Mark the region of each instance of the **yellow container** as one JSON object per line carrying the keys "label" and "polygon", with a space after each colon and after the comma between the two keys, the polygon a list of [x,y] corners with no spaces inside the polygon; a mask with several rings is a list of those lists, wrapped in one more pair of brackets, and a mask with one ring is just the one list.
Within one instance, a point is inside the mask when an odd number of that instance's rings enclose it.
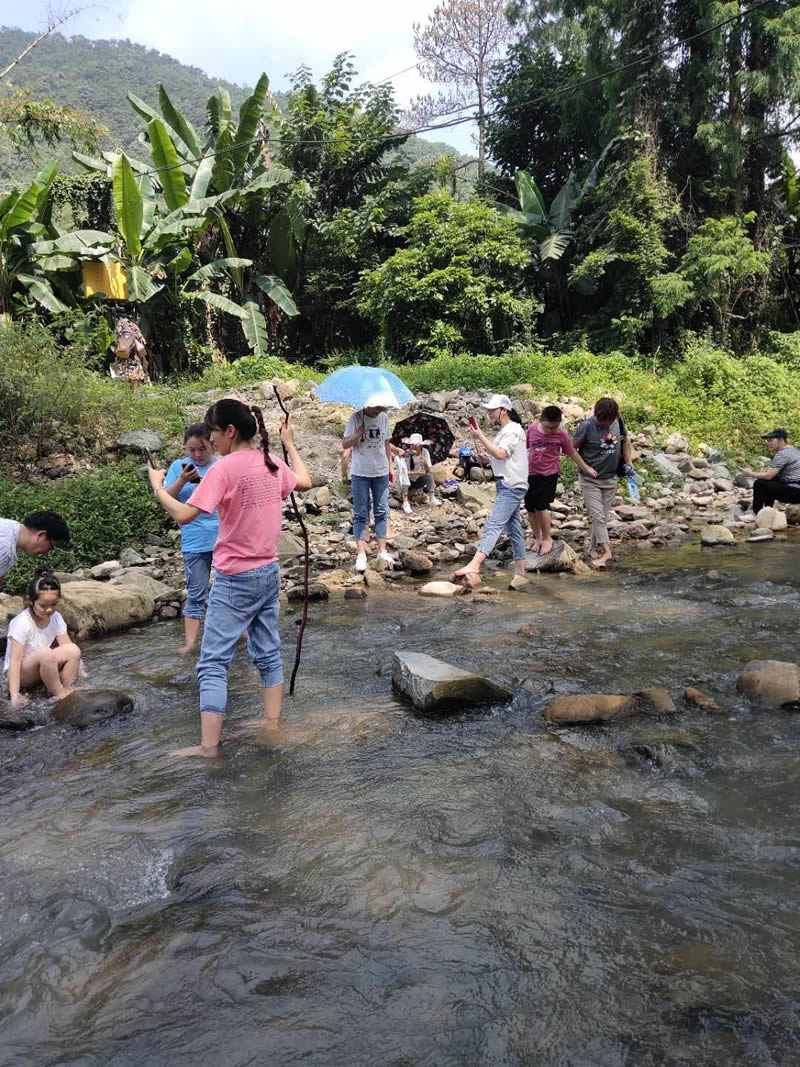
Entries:
{"label": "yellow container", "polygon": [[127,300],[128,296],[126,271],[124,265],[118,262],[85,261],[82,265],[82,271],[84,291],[84,296],[103,295],[111,299]]}

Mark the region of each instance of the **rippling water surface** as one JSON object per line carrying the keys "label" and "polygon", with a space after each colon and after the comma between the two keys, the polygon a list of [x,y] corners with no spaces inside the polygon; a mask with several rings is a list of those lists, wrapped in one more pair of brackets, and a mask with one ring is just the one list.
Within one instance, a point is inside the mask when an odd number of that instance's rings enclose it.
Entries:
{"label": "rippling water surface", "polygon": [[[57,726],[0,738],[0,1062],[4,1065],[395,1065],[772,1065],[800,1064],[800,783],[800,714],[753,711],[734,694],[737,670],[749,657],[796,659],[800,582],[796,542],[710,555],[694,550],[638,557],[623,572],[584,582],[542,577],[531,596],[502,594],[489,604],[397,596],[313,607],[302,671],[280,738],[269,746],[236,733],[235,722],[257,711],[257,683],[243,653],[237,653],[223,759],[174,762],[164,752],[196,739],[196,693],[191,665],[175,658],[179,624],[161,624],[86,647],[92,684],[128,689],[137,701],[132,716],[82,731]],[[528,679],[509,708],[480,709],[441,719],[416,717],[391,695],[388,668],[394,648],[423,650],[511,683]],[[628,691],[645,685],[698,686],[715,694],[723,710],[568,729],[548,728],[539,716],[549,691]],[[287,659],[291,658],[296,615],[282,619]],[[525,621],[544,627],[539,637],[516,633]]]}

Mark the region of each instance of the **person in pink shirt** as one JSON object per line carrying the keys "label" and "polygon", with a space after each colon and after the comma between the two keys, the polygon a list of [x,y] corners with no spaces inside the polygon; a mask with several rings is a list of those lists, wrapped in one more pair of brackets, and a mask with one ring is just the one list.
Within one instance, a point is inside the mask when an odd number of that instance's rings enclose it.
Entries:
{"label": "person in pink shirt", "polygon": [[560,457],[562,452],[575,461],[581,471],[588,476],[596,477],[596,472],[579,455],[569,435],[561,426],[563,414],[559,407],[552,405],[544,408],[537,423],[531,424],[526,433],[526,441],[528,452],[528,488],[525,498],[525,505],[530,526],[536,537],[536,555],[547,555],[553,548],[550,506],[555,498],[561,464]]}
{"label": "person in pink shirt", "polygon": [[[172,755],[213,757],[218,754],[227,699],[227,676],[237,641],[246,629],[248,654],[261,676],[263,718],[252,725],[274,726],[280,718],[283,680],[278,623],[280,582],[277,548],[282,519],[283,501],[295,490],[311,489],[311,477],[295,446],[293,431],[286,420],[280,431],[292,467],[270,453],[261,410],[233,399],[223,399],[209,407],[204,421],[220,459],[208,471],[187,502],[178,501],[163,488],[165,471],[150,470],[150,481],[159,502],[180,526],[194,521],[199,514],[219,513],[219,533],[212,557],[216,575],[209,600],[197,672],[200,689],[201,745],[175,751]],[[256,449],[250,444],[259,431],[262,449]]]}

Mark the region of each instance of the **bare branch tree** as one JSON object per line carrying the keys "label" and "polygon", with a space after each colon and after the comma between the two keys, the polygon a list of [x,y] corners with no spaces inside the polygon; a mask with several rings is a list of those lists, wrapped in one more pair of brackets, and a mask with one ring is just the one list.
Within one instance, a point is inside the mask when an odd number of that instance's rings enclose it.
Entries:
{"label": "bare branch tree", "polygon": [[426,97],[416,102],[416,110],[431,115],[438,108],[441,115],[448,104],[456,107],[474,105],[477,109],[478,139],[478,176],[484,175],[486,160],[485,118],[487,82],[490,69],[514,34],[505,14],[506,0],[445,0],[433,10],[425,26],[414,24],[414,43],[422,75],[430,81],[452,87],[450,94],[441,94],[437,103]]}
{"label": "bare branch tree", "polygon": [[51,9],[48,12],[46,26],[0,73],[0,79],[4,78],[38,45],[62,25],[69,20],[87,9],[86,6],[59,11]]}

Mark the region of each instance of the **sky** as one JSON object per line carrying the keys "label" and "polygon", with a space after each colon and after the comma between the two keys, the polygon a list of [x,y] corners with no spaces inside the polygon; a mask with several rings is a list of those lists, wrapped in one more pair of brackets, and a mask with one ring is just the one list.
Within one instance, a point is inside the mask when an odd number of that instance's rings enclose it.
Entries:
{"label": "sky", "polygon": [[[262,71],[267,71],[272,89],[286,88],[286,75],[304,63],[318,76],[327,71],[335,55],[343,51],[353,52],[360,78],[376,82],[392,78],[398,103],[404,107],[415,95],[433,90],[412,67],[416,59],[413,47],[412,23],[425,22],[437,0],[405,0],[401,3],[388,3],[377,0],[189,0],[108,0],[89,6],[66,22],[60,31],[67,36],[77,34],[92,38],[126,38],[170,55],[188,65],[199,67],[212,77],[253,85]],[[47,23],[48,11],[63,11],[83,6],[81,0],[63,0],[55,5],[33,0],[23,6],[18,0],[0,0],[0,25],[39,32]],[[445,140],[463,152],[473,154],[470,123],[427,136],[429,140]]]}

